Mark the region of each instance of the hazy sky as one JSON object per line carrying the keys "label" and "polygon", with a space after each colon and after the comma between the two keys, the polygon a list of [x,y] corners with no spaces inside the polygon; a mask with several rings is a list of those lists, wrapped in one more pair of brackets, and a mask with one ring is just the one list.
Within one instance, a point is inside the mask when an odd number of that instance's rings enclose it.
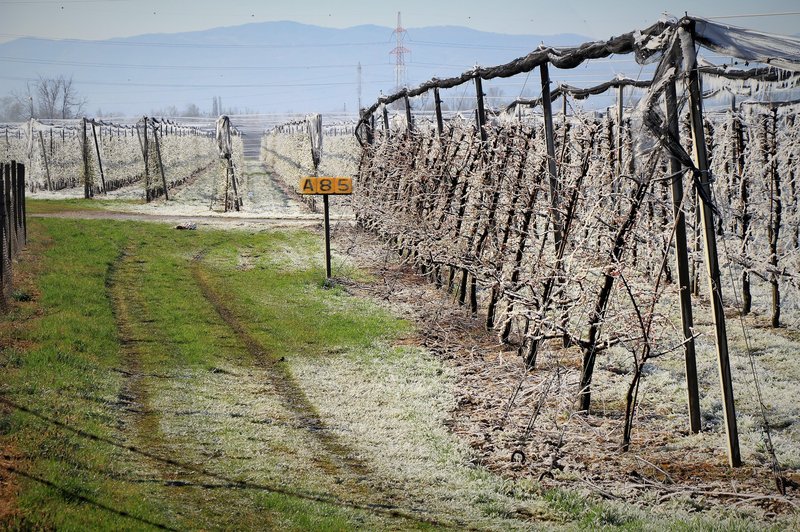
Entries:
{"label": "hazy sky", "polygon": [[[594,38],[605,38],[649,25],[665,12],[681,16],[687,9],[690,14],[708,17],[796,12],[800,12],[800,1],[796,0],[659,0],[507,0],[500,2],[481,0],[406,0],[402,2],[373,0],[226,0],[0,0],[0,43],[21,36],[60,38],[102,39],[152,33],[171,33],[265,21],[286,20],[338,28],[364,24],[395,26],[397,10],[401,10],[404,27],[443,25],[459,25],[485,31],[521,34],[577,33]],[[800,32],[800,15],[784,14],[780,16],[753,16],[721,19],[720,22],[777,33],[794,34]]]}

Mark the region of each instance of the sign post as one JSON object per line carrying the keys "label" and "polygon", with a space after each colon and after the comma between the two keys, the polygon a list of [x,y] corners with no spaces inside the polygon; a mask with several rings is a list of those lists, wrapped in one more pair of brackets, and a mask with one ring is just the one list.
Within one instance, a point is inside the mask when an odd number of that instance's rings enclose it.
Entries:
{"label": "sign post", "polygon": [[348,195],[352,194],[352,178],[348,177],[318,177],[303,177],[300,181],[299,186],[301,194],[323,195],[326,266],[326,281],[331,279],[331,261],[330,236],[329,195]]}

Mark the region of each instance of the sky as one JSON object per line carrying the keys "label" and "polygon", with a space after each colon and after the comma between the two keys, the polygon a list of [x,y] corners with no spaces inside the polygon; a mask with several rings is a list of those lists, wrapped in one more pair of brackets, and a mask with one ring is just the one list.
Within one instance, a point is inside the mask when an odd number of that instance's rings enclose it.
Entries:
{"label": "sky", "polygon": [[401,2],[336,0],[161,0],[0,0],[0,43],[24,36],[97,40],[153,33],[172,33],[259,22],[285,20],[337,28],[366,24],[395,27],[398,10],[402,12],[402,25],[409,28],[442,25],[464,26],[484,31],[518,34],[540,34],[573,33],[601,39],[650,25],[664,13],[679,16],[688,10],[689,14],[706,17],[735,17],[718,19],[719,22],[775,33],[794,34],[800,32],[800,0],[694,0],[690,1],[662,0],[506,0],[499,2],[480,0],[405,0]]}

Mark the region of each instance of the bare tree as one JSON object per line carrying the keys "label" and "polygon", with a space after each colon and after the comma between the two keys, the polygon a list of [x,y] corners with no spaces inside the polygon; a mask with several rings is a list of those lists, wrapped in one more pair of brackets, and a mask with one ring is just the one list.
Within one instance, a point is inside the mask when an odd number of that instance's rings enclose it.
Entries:
{"label": "bare tree", "polygon": [[60,76],[53,78],[40,77],[34,84],[28,84],[24,93],[13,93],[12,97],[16,102],[16,109],[28,109],[30,117],[45,118],[75,118],[84,113],[87,99],[79,95],[71,77]]}
{"label": "bare tree", "polygon": [[71,75],[68,79],[61,76],[61,97],[60,101],[61,107],[61,118],[73,118],[84,113],[86,104],[88,100],[77,93],[77,89],[73,86],[73,81]]}

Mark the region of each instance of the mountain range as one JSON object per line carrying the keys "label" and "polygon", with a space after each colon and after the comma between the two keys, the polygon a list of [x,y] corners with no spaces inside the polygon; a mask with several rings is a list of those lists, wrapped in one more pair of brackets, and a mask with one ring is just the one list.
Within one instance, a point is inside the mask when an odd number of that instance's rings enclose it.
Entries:
{"label": "mountain range", "polygon": [[[373,103],[381,93],[392,93],[397,85],[396,66],[398,39],[391,28],[372,25],[335,29],[284,21],[257,23],[192,32],[144,35],[98,41],[21,38],[0,44],[0,62],[5,66],[0,76],[0,96],[25,92],[26,84],[41,77],[71,76],[78,93],[87,99],[87,115],[138,115],[170,110],[182,114],[192,104],[203,113],[211,113],[213,100],[218,97],[224,112],[253,113],[354,113],[360,104],[365,107]],[[576,45],[593,39],[575,34],[537,35],[513,35],[483,32],[460,26],[409,28],[398,45],[404,50],[405,78],[400,81],[412,87],[433,77],[454,76],[477,65],[488,66],[505,63],[527,53],[543,43],[552,46]],[[620,71],[635,76],[641,71],[630,58],[613,61],[601,61],[569,71],[551,73],[554,81],[586,86],[608,80]],[[538,76],[530,75],[484,83],[484,89],[491,97],[489,105],[523,95],[538,96]],[[444,102],[454,109],[469,96],[470,89],[466,87],[443,92]]]}

